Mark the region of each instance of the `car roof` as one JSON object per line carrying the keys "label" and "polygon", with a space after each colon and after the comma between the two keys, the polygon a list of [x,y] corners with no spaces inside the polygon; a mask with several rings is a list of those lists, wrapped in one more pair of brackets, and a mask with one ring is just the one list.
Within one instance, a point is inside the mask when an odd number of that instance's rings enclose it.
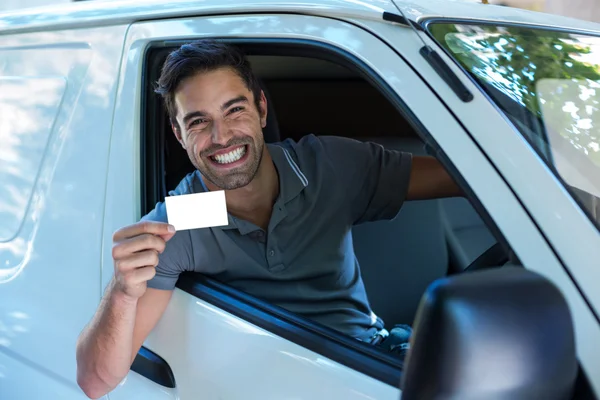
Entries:
{"label": "car roof", "polygon": [[488,4],[481,4],[479,0],[306,0],[244,0],[242,9],[239,0],[173,0],[167,2],[163,0],[119,0],[115,1],[97,0],[17,10],[0,14],[0,33],[12,33],[52,29],[63,29],[104,25],[124,24],[145,20],[207,15],[253,13],[293,13],[333,17],[343,19],[367,19],[382,20],[383,11],[399,14],[395,4],[399,6],[410,19],[421,20],[432,18],[470,19],[538,25],[581,30],[600,34],[600,24],[547,14]]}

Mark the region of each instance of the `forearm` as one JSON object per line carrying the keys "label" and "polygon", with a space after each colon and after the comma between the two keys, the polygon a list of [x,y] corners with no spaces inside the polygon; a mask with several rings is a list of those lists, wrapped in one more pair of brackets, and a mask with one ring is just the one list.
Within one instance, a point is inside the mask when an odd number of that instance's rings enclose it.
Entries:
{"label": "forearm", "polygon": [[113,389],[127,375],[131,363],[132,347],[137,301],[129,299],[120,293],[114,290],[111,282],[94,317],[82,333],[77,344],[77,378],[79,384],[89,397],[95,398],[100,397]]}
{"label": "forearm", "polygon": [[407,199],[410,200],[420,200],[464,196],[463,192],[453,179],[435,157],[421,156],[414,156],[413,160]]}

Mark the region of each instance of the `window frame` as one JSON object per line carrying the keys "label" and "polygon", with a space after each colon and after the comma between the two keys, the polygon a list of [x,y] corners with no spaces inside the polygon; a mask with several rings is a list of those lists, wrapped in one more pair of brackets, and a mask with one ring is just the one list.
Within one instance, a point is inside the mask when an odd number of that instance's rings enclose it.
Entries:
{"label": "window frame", "polygon": [[[371,345],[357,340],[221,283],[202,274],[185,272],[178,280],[176,287],[235,316],[384,383],[397,388],[402,376],[401,362],[396,358]],[[356,72],[382,94],[402,115],[425,143],[429,153],[440,161],[457,182],[488,228],[507,253],[512,249],[506,239],[462,176],[429,132],[400,97],[383,78],[373,71],[368,65],[351,54],[337,47],[310,39],[272,38],[215,38],[240,46],[249,55],[271,55],[302,56],[320,59],[342,65]],[[145,216],[166,194],[164,179],[164,152],[162,146],[164,142],[164,112],[155,112],[158,106],[163,107],[157,96],[149,96],[152,92],[152,84],[157,78],[157,63],[156,53],[177,47],[195,39],[191,37],[174,40],[150,41],[144,52],[142,70],[140,153],[141,214]]]}

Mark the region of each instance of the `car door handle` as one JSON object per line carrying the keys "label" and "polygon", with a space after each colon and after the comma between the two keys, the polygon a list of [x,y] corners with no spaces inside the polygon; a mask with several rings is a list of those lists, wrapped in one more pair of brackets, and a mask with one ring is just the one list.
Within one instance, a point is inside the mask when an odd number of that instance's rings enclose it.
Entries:
{"label": "car door handle", "polygon": [[135,372],[158,384],[168,388],[176,388],[174,375],[168,363],[162,358],[155,353],[145,347],[141,347],[132,364],[130,369]]}

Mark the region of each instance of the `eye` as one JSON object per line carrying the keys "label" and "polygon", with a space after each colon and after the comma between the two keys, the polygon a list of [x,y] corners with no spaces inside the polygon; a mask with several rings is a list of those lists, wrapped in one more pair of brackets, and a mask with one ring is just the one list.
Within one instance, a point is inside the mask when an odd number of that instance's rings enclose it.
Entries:
{"label": "eye", "polygon": [[231,109],[230,108],[229,114],[235,113],[243,110],[244,108],[240,106],[236,107],[235,107]]}
{"label": "eye", "polygon": [[190,128],[204,123],[206,121],[203,119],[199,118],[191,121],[188,126]]}

